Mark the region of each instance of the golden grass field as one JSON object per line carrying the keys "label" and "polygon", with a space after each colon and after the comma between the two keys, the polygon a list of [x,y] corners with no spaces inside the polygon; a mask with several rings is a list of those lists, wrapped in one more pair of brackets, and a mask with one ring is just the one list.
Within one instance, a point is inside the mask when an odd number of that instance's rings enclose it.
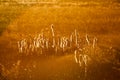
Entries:
{"label": "golden grass field", "polygon": [[[92,2],[90,3],[86,2],[82,2],[84,3],[70,4],[61,3],[57,4],[50,4],[22,5],[0,5],[0,80],[119,80],[120,76],[120,21],[120,5],[118,2],[112,3],[106,3]],[[39,51],[34,52],[32,55],[26,55],[18,53],[17,42],[18,41],[32,37],[32,38],[36,36],[40,33],[42,32],[49,37],[51,36],[49,32],[49,31],[51,24],[53,24],[54,25],[55,35],[64,36],[69,36],[76,29],[79,33],[81,38],[85,41],[85,36],[87,33],[91,41],[94,37],[97,37],[97,45],[95,51],[96,49],[96,55],[92,54],[91,56],[92,60],[89,64],[88,62],[89,67],[87,67],[87,77],[84,70],[86,67],[80,67],[75,63],[74,58],[74,51],[69,52],[69,51],[65,54],[58,56],[53,55],[45,56],[36,55]],[[88,54],[94,53],[90,46],[86,46],[86,44],[85,43],[85,47]],[[49,52],[49,51],[46,53],[54,53],[53,51]],[[44,30],[47,28],[48,30]]]}

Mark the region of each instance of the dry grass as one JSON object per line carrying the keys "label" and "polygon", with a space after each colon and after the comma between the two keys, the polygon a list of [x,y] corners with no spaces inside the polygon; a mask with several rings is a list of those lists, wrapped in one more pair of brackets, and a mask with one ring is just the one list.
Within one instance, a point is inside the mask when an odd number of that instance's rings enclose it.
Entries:
{"label": "dry grass", "polygon": [[[50,54],[51,55],[55,55],[57,51],[60,55],[67,54],[73,54],[75,50],[78,50],[78,54],[84,54],[82,55],[83,59],[83,66],[86,65],[92,66],[100,64],[101,65],[106,64],[119,65],[119,59],[120,61],[119,52],[119,43],[120,45],[119,38],[119,31],[120,33],[119,22],[120,24],[119,6],[113,5],[108,5],[100,4],[96,6],[89,5],[85,6],[64,6],[64,7],[60,5],[52,6],[38,6],[40,5],[35,6],[27,7],[26,11],[23,11],[19,12],[24,14],[18,14],[16,10],[15,12],[13,11],[17,9],[14,5],[14,7],[9,9],[7,8],[2,9],[3,7],[0,8],[2,12],[0,12],[0,13],[5,15],[1,17],[3,18],[0,20],[3,21],[2,26],[3,28],[3,22],[7,28],[0,38],[0,65],[2,70],[0,71],[0,75],[4,76],[10,79],[18,79],[22,76],[23,77],[27,76],[31,77],[32,75],[32,69],[34,74],[34,68],[37,74],[41,69],[38,72],[35,65],[39,65],[37,68],[39,69],[40,66],[44,64],[40,63],[38,59],[39,64],[36,63],[32,64],[30,63],[26,68],[25,64],[31,59],[31,62],[37,59],[41,58],[41,53],[46,55]],[[37,41],[39,34],[43,34],[44,32],[44,36],[42,41],[45,41],[45,44],[42,45],[44,46],[39,46],[36,50],[35,47],[32,53],[32,49],[28,49],[30,41],[31,39],[32,41],[31,45],[34,45],[33,40]],[[27,48],[25,45],[23,52],[19,51],[17,45],[18,47],[17,41],[21,42],[21,41],[25,42],[24,39],[27,41]],[[52,35],[51,32],[50,25],[54,23],[54,32],[52,29]],[[70,46],[66,46],[67,40],[70,41],[71,45]],[[87,55],[89,59],[87,64],[87,60],[88,59],[83,56]],[[20,62],[23,60],[24,64]],[[76,70],[79,71],[78,67]],[[15,14],[16,14],[16,16],[12,16]],[[50,43],[49,45],[45,45],[46,44],[47,44]],[[12,15],[8,15],[10,13]],[[8,18],[4,16],[8,16]],[[11,19],[10,21],[7,19]],[[78,34],[79,32],[79,36],[77,36]],[[97,72],[97,68],[95,68],[96,70]],[[23,76],[23,74],[27,75]],[[8,10],[8,12],[5,11]],[[97,37],[97,42],[96,40]],[[48,52],[47,50],[48,47]],[[76,65],[71,65],[74,66]]]}

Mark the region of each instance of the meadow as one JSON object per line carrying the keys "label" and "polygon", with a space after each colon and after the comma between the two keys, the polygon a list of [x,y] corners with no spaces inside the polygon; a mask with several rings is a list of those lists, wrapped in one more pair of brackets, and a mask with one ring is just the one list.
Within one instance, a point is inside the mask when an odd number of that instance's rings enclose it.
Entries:
{"label": "meadow", "polygon": [[[42,5],[38,4],[30,6],[31,5],[18,5],[0,6],[0,35],[1,33],[0,40],[0,79],[7,80],[21,80],[26,79],[35,80],[39,80],[43,79],[48,80],[55,80],[55,79],[59,80],[63,79],[64,80],[100,80],[119,80],[120,74],[119,70],[120,56],[120,47],[119,49],[120,44],[119,40],[120,34],[120,27],[119,29],[120,21],[120,4],[116,2],[117,3],[102,3],[96,2],[92,3],[84,2],[86,3],[69,4],[65,4],[61,3],[57,4],[46,4]],[[18,41],[24,41],[25,38],[28,42],[26,43],[30,43],[30,39],[37,41],[37,40],[33,38],[38,38],[38,35],[43,33],[45,39],[51,39],[52,41],[53,34],[50,33],[51,26],[52,24],[54,28],[54,32],[55,36],[57,36],[64,37],[69,39],[69,35],[70,36],[72,32],[74,37],[73,41],[75,40],[76,40],[74,32],[76,29],[79,34],[79,40],[83,40],[80,42],[81,48],[83,53],[89,56],[91,60],[87,63],[88,67],[84,67],[87,65],[80,67],[79,66],[75,61],[74,58],[74,48],[77,48],[73,45],[76,44],[73,42],[72,46],[70,49],[72,51],[64,52],[58,52],[63,55],[53,55],[54,51],[49,50],[47,53],[51,53],[51,55],[44,56],[40,54],[36,56],[36,53],[39,53],[39,49],[31,54],[30,55],[31,51],[26,55],[27,52],[22,52],[24,53],[19,52]],[[95,48],[91,48],[93,47],[94,36],[95,37],[97,38],[97,42],[95,44]],[[88,41],[87,42],[86,33],[88,36],[88,40],[89,40],[91,45],[88,45]],[[87,73],[87,77],[86,74],[86,68],[88,69]],[[50,48],[52,48],[51,43],[50,44]],[[54,38],[57,39],[57,37]],[[64,39],[63,42],[65,41]]]}

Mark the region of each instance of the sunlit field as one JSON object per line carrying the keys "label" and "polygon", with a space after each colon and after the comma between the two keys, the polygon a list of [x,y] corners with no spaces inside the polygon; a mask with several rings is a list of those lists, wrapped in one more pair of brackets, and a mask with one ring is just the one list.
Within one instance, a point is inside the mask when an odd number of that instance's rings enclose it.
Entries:
{"label": "sunlit field", "polygon": [[108,0],[104,2],[99,0],[95,1],[67,1],[66,2],[61,0],[61,2],[47,2],[22,3],[18,3],[14,2],[4,3],[0,2],[0,80],[119,80],[120,78],[120,27],[119,29],[120,23],[120,5],[119,1],[115,0],[114,1]]}

